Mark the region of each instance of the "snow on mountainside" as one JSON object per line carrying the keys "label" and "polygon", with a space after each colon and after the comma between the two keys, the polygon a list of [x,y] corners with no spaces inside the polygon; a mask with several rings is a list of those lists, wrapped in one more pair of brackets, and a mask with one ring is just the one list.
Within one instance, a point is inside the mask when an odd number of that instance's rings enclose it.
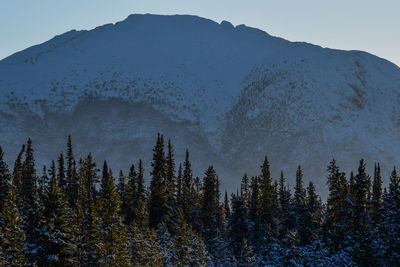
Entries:
{"label": "snow on mountainside", "polygon": [[[389,168],[399,161],[400,140],[400,68],[388,61],[363,52],[326,49],[306,43],[293,43],[243,25],[234,27],[228,22],[219,23],[193,16],[130,15],[125,21],[98,27],[89,31],[70,31],[39,45],[31,47],[0,61],[0,140],[6,151],[10,151],[9,160],[13,159],[18,151],[14,144],[21,144],[29,135],[34,139],[40,163],[45,163],[63,149],[67,134],[73,134],[78,153],[93,151],[99,160],[106,158],[117,168],[125,168],[140,157],[150,161],[156,133],[161,131],[176,144],[176,154],[180,160],[187,146],[191,150],[197,174],[201,176],[208,164],[215,164],[226,185],[235,189],[240,176],[244,170],[256,175],[264,155],[268,154],[273,168],[283,167],[291,181],[297,164],[305,165],[305,180],[317,180],[322,191],[325,184],[325,167],[332,157],[336,157],[345,169],[356,168],[358,159],[363,156],[371,164],[380,159]],[[127,157],[133,161],[121,163]]]}

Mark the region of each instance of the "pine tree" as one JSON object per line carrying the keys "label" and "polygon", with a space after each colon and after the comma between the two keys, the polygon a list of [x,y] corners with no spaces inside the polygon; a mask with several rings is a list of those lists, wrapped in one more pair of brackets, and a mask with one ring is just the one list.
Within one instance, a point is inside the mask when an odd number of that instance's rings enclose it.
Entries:
{"label": "pine tree", "polygon": [[107,266],[123,266],[127,265],[129,261],[128,250],[128,242],[126,238],[126,233],[120,215],[120,204],[119,199],[111,170],[109,170],[105,160],[103,167],[103,173],[101,181],[101,185],[99,194],[100,212],[100,231],[101,263]]}
{"label": "pine tree", "polygon": [[152,179],[150,185],[150,194],[148,206],[149,212],[149,226],[154,229],[156,228],[159,223],[166,221],[168,212],[168,198],[166,188],[166,161],[164,151],[164,141],[162,135],[158,134],[157,142],[155,147],[153,150],[153,158],[152,165],[153,169],[151,173]]}
{"label": "pine tree", "polygon": [[45,241],[43,245],[43,250],[44,258],[41,264],[46,265],[58,265],[62,266],[69,265],[76,263],[74,256],[75,250],[75,246],[73,243],[73,231],[70,224],[69,215],[71,211],[69,208],[68,201],[65,196],[64,191],[61,186],[57,182],[56,173],[54,161],[53,160],[50,171],[50,181],[46,191],[43,215],[45,222],[44,226],[45,234]]}

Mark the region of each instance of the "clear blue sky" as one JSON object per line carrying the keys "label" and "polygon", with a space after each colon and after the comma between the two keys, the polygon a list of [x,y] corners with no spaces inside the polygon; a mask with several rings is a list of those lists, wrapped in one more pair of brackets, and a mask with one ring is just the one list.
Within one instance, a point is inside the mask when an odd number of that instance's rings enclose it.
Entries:
{"label": "clear blue sky", "polygon": [[225,20],[230,21],[233,25],[242,24],[261,29],[272,35],[278,36],[293,41],[305,41],[326,47],[350,50],[363,50],[387,59],[400,66],[400,0],[278,0],[274,1],[264,0],[160,0],[56,0],[0,0],[0,59],[25,48],[46,41],[54,36],[72,29],[90,29],[107,23],[120,21],[126,18],[129,14],[138,13],[169,14],[191,14],[209,18],[218,22]]}

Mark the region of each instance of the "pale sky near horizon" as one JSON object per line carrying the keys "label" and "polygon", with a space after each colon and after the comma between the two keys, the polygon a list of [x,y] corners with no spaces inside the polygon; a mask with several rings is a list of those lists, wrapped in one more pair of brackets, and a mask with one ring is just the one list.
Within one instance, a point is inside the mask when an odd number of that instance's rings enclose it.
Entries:
{"label": "pale sky near horizon", "polygon": [[163,14],[188,14],[201,16],[219,22],[223,20],[229,21],[234,25],[243,24],[263,30],[274,36],[278,36],[291,41],[302,41],[326,47],[348,50],[363,50],[389,60],[400,66],[400,0],[337,0],[333,1],[323,0],[247,0],[156,0],[70,0],[66,1],[42,0],[38,1],[26,0],[0,0],[0,59],[31,46],[44,42],[55,36],[70,30],[90,29],[108,23],[113,23],[123,20],[130,14],[140,13]]}

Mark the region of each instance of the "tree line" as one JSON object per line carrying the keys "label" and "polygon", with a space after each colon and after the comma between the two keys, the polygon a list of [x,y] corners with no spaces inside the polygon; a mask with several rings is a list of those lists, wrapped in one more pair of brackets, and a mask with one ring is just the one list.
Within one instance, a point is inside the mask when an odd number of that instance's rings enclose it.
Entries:
{"label": "tree line", "polygon": [[282,171],[278,180],[271,178],[269,160],[265,157],[258,176],[243,175],[240,188],[229,196],[227,192],[221,193],[219,178],[213,166],[209,166],[201,179],[193,174],[188,150],[182,164],[177,165],[174,158],[174,150],[170,139],[165,145],[163,135],[158,134],[153,151],[149,186],[145,181],[145,173],[141,159],[131,166],[126,174],[121,170],[116,176],[105,161],[100,171],[90,153],[85,158],[75,159],[70,135],[67,144],[67,151],[40,172],[36,168],[31,138],[24,144],[11,170],[6,163],[0,146],[0,260],[4,265],[27,266],[223,266],[303,265],[308,266],[346,265],[351,266],[394,266],[400,262],[400,179],[394,167],[388,188],[383,189],[379,163],[375,165],[372,177],[366,173],[365,162],[361,159],[357,171],[346,176],[332,159],[327,168],[327,182],[329,193],[326,203],[322,202],[312,182],[304,187],[302,167],[298,165],[294,189],[290,188]]}

